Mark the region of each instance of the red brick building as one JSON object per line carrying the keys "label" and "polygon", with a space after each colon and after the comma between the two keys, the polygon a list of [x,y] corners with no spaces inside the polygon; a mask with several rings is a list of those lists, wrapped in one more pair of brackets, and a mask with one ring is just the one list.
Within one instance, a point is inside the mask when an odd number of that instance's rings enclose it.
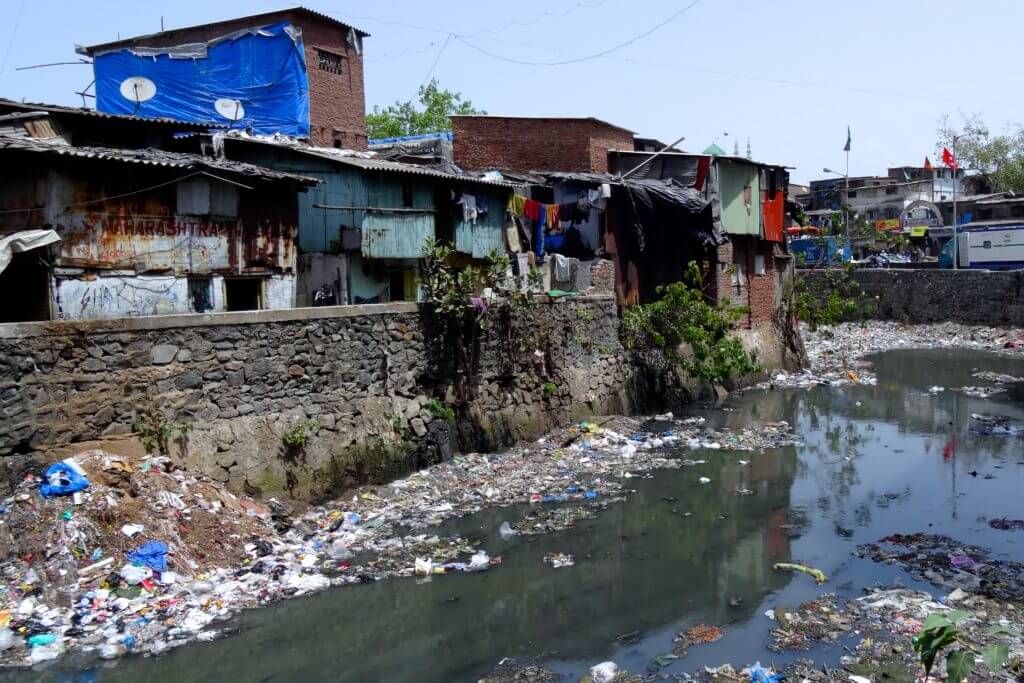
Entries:
{"label": "red brick building", "polygon": [[309,91],[310,142],[317,145],[357,149],[366,149],[364,76],[362,42],[367,33],[318,12],[301,7],[262,13],[234,19],[175,29],[89,46],[79,51],[91,55],[125,48],[162,47],[207,42],[240,30],[257,28],[280,22],[287,22],[301,29]]}
{"label": "red brick building", "polygon": [[522,117],[483,115],[451,116],[453,132],[453,151],[455,163],[466,170],[481,170],[498,169],[524,171],[537,170],[604,173],[608,171],[608,152],[613,149],[633,150],[634,132],[594,118]]}

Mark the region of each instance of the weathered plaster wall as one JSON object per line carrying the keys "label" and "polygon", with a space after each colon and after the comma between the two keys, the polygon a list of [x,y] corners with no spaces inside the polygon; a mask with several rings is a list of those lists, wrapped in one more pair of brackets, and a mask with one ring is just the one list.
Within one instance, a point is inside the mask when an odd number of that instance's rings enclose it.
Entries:
{"label": "weathered plaster wall", "polygon": [[[194,423],[190,435],[171,449],[188,466],[241,490],[316,496],[366,480],[385,480],[449,454],[453,448],[489,448],[539,434],[572,416],[629,409],[615,301],[610,295],[539,304],[531,322],[506,339],[496,323],[481,340],[478,369],[470,385],[471,398],[454,423],[438,417],[428,407],[431,397],[454,399],[452,388],[436,371],[431,329],[414,303],[69,322],[0,325],[0,454],[38,452],[53,458],[94,439],[126,439],[138,411],[160,409],[170,421]],[[312,420],[308,446],[290,450],[281,444],[285,429]]]}
{"label": "weathered plaster wall", "polygon": [[[851,277],[861,285],[867,297],[877,298],[873,317],[912,323],[953,322],[998,326],[1024,326],[1024,271],[935,270],[911,269],[863,269],[852,272]],[[824,294],[827,284],[825,271],[806,270],[801,272],[810,291]]]}
{"label": "weathered plaster wall", "polygon": [[[123,317],[186,314],[198,312],[189,291],[188,277],[169,275],[109,275],[104,274],[89,279],[54,277],[52,281],[54,295],[54,318],[61,320],[92,320]],[[262,296],[262,308],[273,310],[293,307],[295,300],[295,275],[279,274],[261,278]],[[209,281],[209,307],[206,312],[221,312],[227,310],[223,276],[210,276]]]}

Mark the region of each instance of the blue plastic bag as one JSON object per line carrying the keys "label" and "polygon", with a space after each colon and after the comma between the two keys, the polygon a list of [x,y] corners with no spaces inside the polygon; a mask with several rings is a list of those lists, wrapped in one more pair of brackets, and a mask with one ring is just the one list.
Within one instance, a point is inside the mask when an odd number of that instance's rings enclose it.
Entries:
{"label": "blue plastic bag", "polygon": [[89,483],[88,479],[70,466],[63,462],[53,463],[46,471],[45,476],[46,482],[40,486],[40,492],[43,497],[48,498],[73,494],[88,487]]}
{"label": "blue plastic bag", "polygon": [[166,556],[169,547],[162,541],[156,540],[152,540],[144,543],[131,552],[127,553],[127,559],[138,564],[147,566],[156,571],[165,572],[167,567]]}

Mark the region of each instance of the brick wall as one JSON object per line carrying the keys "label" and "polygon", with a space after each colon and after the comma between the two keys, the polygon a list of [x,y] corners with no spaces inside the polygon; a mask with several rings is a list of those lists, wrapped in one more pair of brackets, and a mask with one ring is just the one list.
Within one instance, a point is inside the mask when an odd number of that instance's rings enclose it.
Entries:
{"label": "brick wall", "polygon": [[[741,319],[740,325],[744,327],[755,326],[772,321],[777,305],[777,294],[781,286],[781,281],[788,266],[788,260],[776,259],[772,254],[772,244],[762,240],[744,236],[730,236],[727,243],[719,247],[716,287],[718,301],[749,308],[749,313]],[[764,261],[763,273],[758,273],[758,256],[762,256]]]}
{"label": "brick wall", "polygon": [[[367,148],[367,139],[365,123],[365,105],[363,57],[347,43],[345,29],[330,24],[313,22],[307,19],[297,21],[303,30],[310,98],[310,137],[313,144],[363,150]],[[318,48],[344,57],[341,75],[318,69],[319,59]]]}
{"label": "brick wall", "polygon": [[[775,312],[775,295],[779,272],[772,254],[772,245],[764,240],[757,240],[752,244],[749,289],[750,325],[757,325],[771,321]],[[763,257],[763,272],[758,273],[757,264],[758,256]]]}
{"label": "brick wall", "polygon": [[592,119],[530,118],[487,116],[452,117],[454,139],[453,148],[455,163],[468,170],[504,169],[525,171],[544,170],[598,172],[607,172],[607,153],[609,149],[633,149],[633,136],[631,132]]}

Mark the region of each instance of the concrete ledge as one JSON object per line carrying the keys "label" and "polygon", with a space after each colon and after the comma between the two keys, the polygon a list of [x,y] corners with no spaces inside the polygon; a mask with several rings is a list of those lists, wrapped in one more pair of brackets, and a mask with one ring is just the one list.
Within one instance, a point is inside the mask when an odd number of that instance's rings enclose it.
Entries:
{"label": "concrete ledge", "polygon": [[[196,314],[185,314],[73,321],[53,321],[0,324],[0,339],[10,339],[104,333],[163,330],[167,329],[277,323],[369,316],[419,313],[420,304],[412,302],[391,302],[393,303],[300,308]],[[550,304],[565,301],[591,301],[614,300],[614,296],[609,294],[598,294],[550,300]]]}

